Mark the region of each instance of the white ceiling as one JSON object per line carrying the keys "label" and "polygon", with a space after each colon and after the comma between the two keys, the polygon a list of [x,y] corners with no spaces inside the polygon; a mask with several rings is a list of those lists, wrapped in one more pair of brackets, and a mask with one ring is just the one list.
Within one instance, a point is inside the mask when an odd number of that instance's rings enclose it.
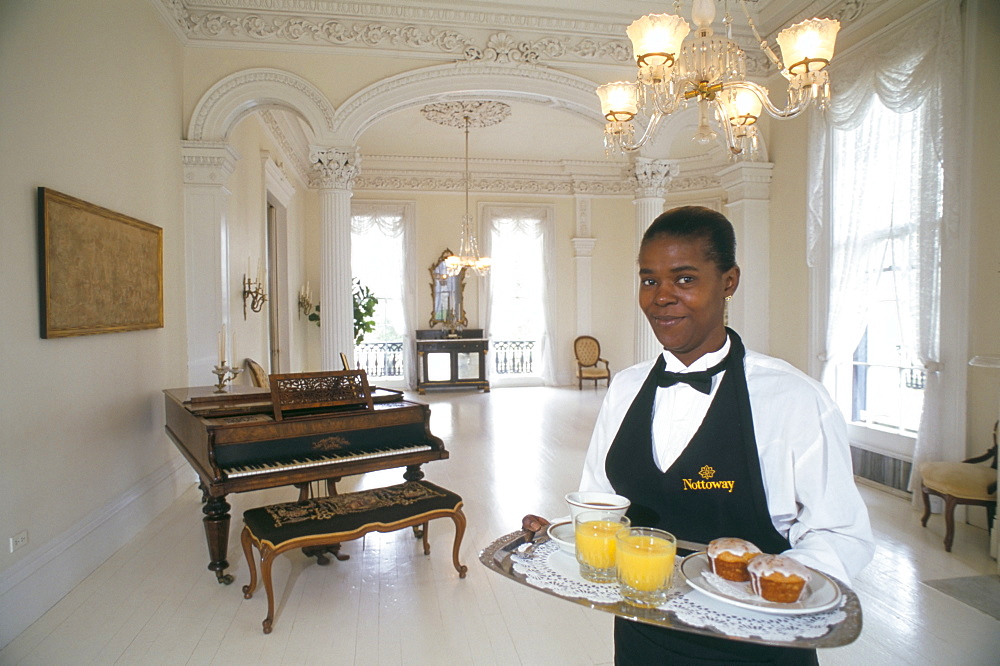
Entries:
{"label": "white ceiling", "polygon": [[[287,0],[162,0],[163,5],[180,6],[197,18],[212,12],[255,14],[269,19],[299,15],[309,22],[332,20],[346,26],[382,23],[389,25],[412,25],[427,30],[446,28],[481,39],[484,28],[530,39],[544,38],[547,29],[577,38],[626,41],[624,26],[645,13],[675,12],[673,0],[619,0],[610,3],[605,0],[468,0],[445,2],[438,0],[398,0],[391,2],[343,2],[336,0],[312,0],[308,3]],[[605,161],[602,125],[599,121],[599,103],[595,93],[593,122],[566,110],[508,99],[513,111],[501,125],[473,130],[470,136],[470,156],[475,159],[531,161]],[[358,140],[362,155],[403,157],[460,158],[464,150],[463,130],[441,126],[424,119],[417,105],[385,116],[369,127]],[[833,0],[749,0],[748,6],[762,34],[766,36]],[[308,151],[308,130],[290,113],[272,110],[296,153]],[[187,40],[245,42],[260,46],[250,35],[226,34],[213,35],[189,30]],[[603,72],[622,71],[620,78],[632,78],[632,66],[605,61],[595,66]],[[743,11],[734,0],[727,1],[738,28],[747,32]],[[704,150],[686,144],[671,149],[671,156],[686,156]],[[720,33],[727,0],[717,0],[716,31]],[[588,65],[579,61],[566,66],[575,73],[584,73]],[[690,19],[690,0],[681,1],[681,13]],[[461,59],[461,53],[436,58],[438,63]],[[417,53],[432,63],[430,55]],[[357,41],[348,48],[362,48]],[[565,63],[552,62],[557,69]],[[605,80],[591,73],[593,80]]]}

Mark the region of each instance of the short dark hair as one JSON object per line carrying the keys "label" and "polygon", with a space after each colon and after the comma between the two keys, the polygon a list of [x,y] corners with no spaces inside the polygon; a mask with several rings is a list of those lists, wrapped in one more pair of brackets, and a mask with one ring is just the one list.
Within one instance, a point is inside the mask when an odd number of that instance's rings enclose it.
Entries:
{"label": "short dark hair", "polygon": [[704,240],[705,251],[708,258],[715,263],[721,272],[725,272],[736,266],[735,252],[736,248],[735,232],[731,223],[723,214],[704,206],[682,206],[664,212],[655,219],[643,235],[641,246],[654,239],[666,236],[694,240]]}

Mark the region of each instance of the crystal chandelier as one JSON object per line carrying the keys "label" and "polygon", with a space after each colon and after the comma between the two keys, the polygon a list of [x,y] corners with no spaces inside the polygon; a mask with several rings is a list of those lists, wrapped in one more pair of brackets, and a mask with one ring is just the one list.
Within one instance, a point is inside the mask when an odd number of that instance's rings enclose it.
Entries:
{"label": "crystal chandelier", "polygon": [[[724,19],[726,36],[716,36],[710,27],[715,17],[714,0],[693,0],[692,18],[697,27],[692,38],[684,41],[691,29],[687,21],[678,15],[651,14],[634,21],[627,29],[638,69],[637,81],[608,83],[597,88],[605,120],[605,148],[609,154],[638,150],[653,136],[663,117],[685,107],[692,99],[699,104],[699,124],[693,139],[705,145],[714,141],[718,136],[708,123],[712,114],[725,135],[727,146],[733,155],[757,153],[757,131],[755,124],[763,109],[776,118],[796,117],[814,102],[822,109],[829,100],[829,77],[826,68],[832,58],[839,20],[812,18],[780,31],[776,38],[786,65],[775,54],[766,41],[761,39],[743,0],[739,0],[749,25],[762,50],[788,81],[787,104],[781,109],[772,103],[766,88],[746,79],[746,55],[732,38],[732,19],[727,10]],[[633,120],[641,109],[649,112],[649,121],[641,137],[636,141]],[[674,10],[679,13],[680,0],[674,0]]]}
{"label": "crystal chandelier", "polygon": [[491,264],[490,257],[480,256],[473,218],[470,212],[469,195],[471,181],[469,167],[469,127],[487,127],[503,121],[510,113],[510,106],[502,102],[486,101],[450,102],[427,105],[420,110],[427,119],[442,125],[464,128],[465,136],[464,174],[465,208],[458,251],[445,259],[446,277],[459,275],[466,267],[475,270],[477,274],[484,276],[488,274]]}

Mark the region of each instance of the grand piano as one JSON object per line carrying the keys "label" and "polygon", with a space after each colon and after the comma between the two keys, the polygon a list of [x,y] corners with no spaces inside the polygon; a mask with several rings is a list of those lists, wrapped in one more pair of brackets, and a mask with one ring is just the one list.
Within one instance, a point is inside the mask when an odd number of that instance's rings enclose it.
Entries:
{"label": "grand piano", "polygon": [[227,494],[291,485],[299,487],[301,500],[311,482],[326,480],[334,493],[331,481],[344,476],[405,466],[404,480],[423,479],[422,463],[449,458],[442,441],[429,432],[429,406],[402,399],[401,392],[369,387],[363,370],[330,372],[271,375],[269,388],[233,386],[221,394],[212,387],[165,389],[166,432],[197,473],[205,502],[203,519],[210,558],[209,569],[215,572],[219,583],[228,584],[234,579],[226,571],[231,507],[226,500]]}

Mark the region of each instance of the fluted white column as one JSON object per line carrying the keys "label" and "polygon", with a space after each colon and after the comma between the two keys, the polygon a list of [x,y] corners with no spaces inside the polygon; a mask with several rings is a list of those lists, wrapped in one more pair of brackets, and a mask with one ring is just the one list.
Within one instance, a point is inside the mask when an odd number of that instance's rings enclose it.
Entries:
{"label": "fluted white column", "polygon": [[189,386],[207,386],[218,381],[211,369],[218,363],[218,333],[224,325],[231,331],[229,324],[230,297],[228,250],[228,215],[231,193],[227,185],[240,155],[227,143],[182,141],[182,162],[184,186],[185,282],[187,328],[187,365]]}
{"label": "fluted white column", "polygon": [[[634,266],[637,259],[642,237],[649,226],[663,211],[666,190],[672,177],[677,175],[678,167],[677,163],[669,160],[656,160],[640,157],[635,160],[634,170],[637,181],[635,203],[635,217]],[[633,362],[638,362],[650,358],[660,353],[662,347],[655,337],[644,315],[638,308],[638,286],[637,269],[633,281],[633,302],[635,306],[635,354]]]}
{"label": "fluted white column", "polygon": [[321,316],[321,365],[323,370],[341,369],[340,353],[345,353],[353,364],[353,319],[351,245],[351,216],[350,201],[352,194],[353,181],[357,174],[360,158],[356,148],[335,148],[311,147],[310,160],[313,169],[310,187],[318,189],[321,235],[320,288]]}
{"label": "fluted white column", "polygon": [[741,268],[741,285],[729,305],[729,323],[742,337],[746,347],[764,353],[769,352],[769,265],[770,187],[773,163],[741,162],[725,168],[717,174],[728,198],[724,213],[734,225],[737,242],[737,261]]}

